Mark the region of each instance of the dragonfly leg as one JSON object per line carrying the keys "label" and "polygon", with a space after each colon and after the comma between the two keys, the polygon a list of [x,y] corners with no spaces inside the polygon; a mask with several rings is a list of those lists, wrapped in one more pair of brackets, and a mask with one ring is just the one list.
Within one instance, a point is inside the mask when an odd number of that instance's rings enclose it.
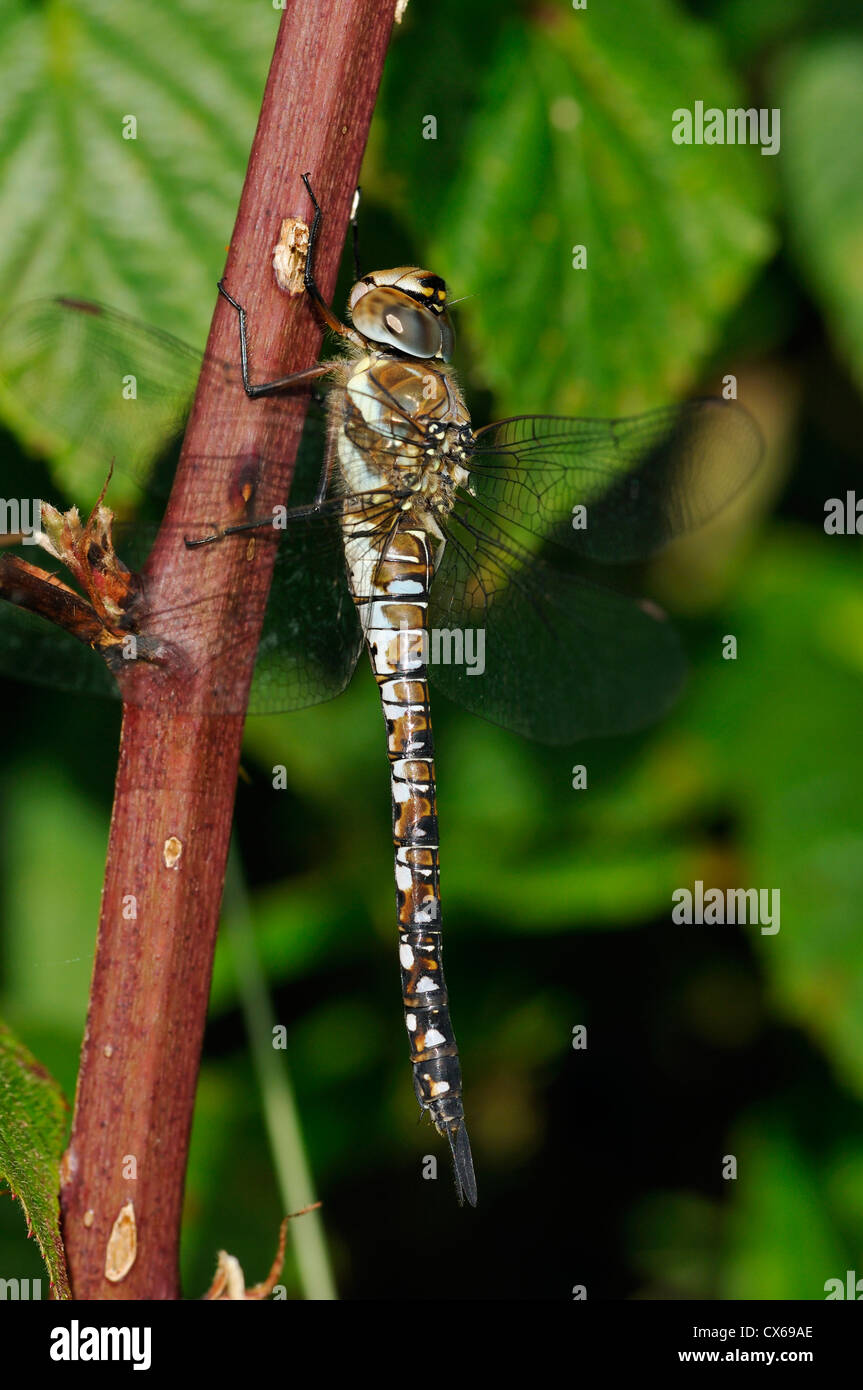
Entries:
{"label": "dragonfly leg", "polygon": [[[209,535],[196,539],[184,538],[186,547],[192,549],[219,542],[232,535],[249,531],[273,529],[274,525],[273,517],[263,517],[220,528],[214,527]],[[343,511],[343,498],[322,500],[288,509],[281,514],[284,521],[289,522],[303,520],[313,516],[324,514],[341,515]]]}
{"label": "dragonfly leg", "polygon": [[[247,319],[245,307],[228,292],[223,279],[218,282],[218,291],[235,310],[238,316],[242,378],[246,395],[253,399],[277,393],[319,378],[332,370],[332,363],[319,363],[311,367],[263,383],[252,383],[249,377]],[[361,345],[361,341],[351,328],[341,322],[327,305],[318,287],[314,272],[315,256],[323,215],[310,183],[310,174],[304,174],[303,181],[314,209],[314,213],[304,271],[304,285],[306,292],[311,298],[319,315],[330,330]],[[355,258],[358,254],[357,241],[356,210],[359,198],[359,188],[356,189],[351,215],[351,219],[355,240]]]}
{"label": "dragonfly leg", "polygon": [[219,292],[237,312],[239,328],[241,366],[243,385],[246,394],[252,399],[274,394],[319,378],[332,370],[333,363],[318,363],[311,367],[262,383],[252,383],[249,378],[248,355],[247,321],[245,308],[228,292],[222,279],[218,284]]}
{"label": "dragonfly leg", "polygon": [[[331,331],[357,342],[357,338],[353,331],[339,320],[326,303],[316,281],[314,271],[317,247],[323,216],[322,210],[312,189],[310,181],[310,173],[305,173],[302,178],[314,210],[314,215],[310,233],[308,250],[304,270],[304,286],[307,293],[312,299],[320,316]],[[352,209],[352,220],[355,214],[359,191],[356,192]]]}

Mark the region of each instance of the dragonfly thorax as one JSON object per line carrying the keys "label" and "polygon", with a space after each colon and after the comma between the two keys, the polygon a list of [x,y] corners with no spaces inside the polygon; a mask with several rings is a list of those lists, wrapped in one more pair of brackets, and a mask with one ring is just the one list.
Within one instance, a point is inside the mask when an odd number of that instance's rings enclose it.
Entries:
{"label": "dragonfly thorax", "polygon": [[335,437],[337,456],[345,490],[352,493],[378,491],[391,495],[394,510],[409,511],[426,530],[439,535],[435,519],[448,514],[454,504],[457,488],[465,485],[468,476],[464,464],[473,438],[466,406],[450,369],[425,363],[416,363],[380,351],[358,356],[344,367],[344,394],[336,393],[341,400]]}

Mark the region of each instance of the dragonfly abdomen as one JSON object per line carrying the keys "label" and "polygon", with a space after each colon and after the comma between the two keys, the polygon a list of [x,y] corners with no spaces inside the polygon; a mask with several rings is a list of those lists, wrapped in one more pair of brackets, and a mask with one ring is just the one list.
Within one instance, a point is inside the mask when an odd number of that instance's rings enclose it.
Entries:
{"label": "dragonfly abdomen", "polygon": [[387,746],[391,780],[397,916],[403,1002],[417,1099],[452,1148],[459,1198],[476,1204],[476,1185],[464,1119],[461,1072],[443,971],[434,752],[426,666],[428,594],[433,567],[430,537],[422,530],[396,526],[381,539],[373,566],[366,547],[361,562],[352,563],[352,547],[346,527],[346,549],[350,579],[380,692],[387,726]]}

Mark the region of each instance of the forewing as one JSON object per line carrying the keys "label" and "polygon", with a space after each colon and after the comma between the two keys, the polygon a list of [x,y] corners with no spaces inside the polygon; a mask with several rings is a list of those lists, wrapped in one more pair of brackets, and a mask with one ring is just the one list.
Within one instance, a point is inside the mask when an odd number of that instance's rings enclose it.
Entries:
{"label": "forewing", "polygon": [[[59,298],[30,301],[14,308],[0,325],[0,391],[5,409],[33,449],[73,461],[72,480],[103,483],[110,463],[148,492],[166,497],[198,379],[209,385],[211,420],[230,419],[245,402],[240,366],[211,355],[203,355],[172,336],[113,309],[89,301]],[[273,428],[261,435],[259,454],[264,461],[285,444],[285,418],[297,429],[297,402],[309,403],[308,387],[268,398],[265,408]],[[313,404],[306,423],[322,447],[325,431],[322,411]]]}
{"label": "forewing", "polygon": [[148,488],[170,482],[155,476],[159,461],[178,444],[204,358],[178,340],[118,312],[86,301],[59,298],[30,301],[14,308],[0,326],[0,378],[6,407],[30,445],[42,452],[71,457],[83,480],[104,478],[110,462]]}
{"label": "forewing", "polygon": [[[2,324],[3,392],[30,443],[73,459],[75,479],[100,486],[112,461],[150,492],[166,493],[193,392],[201,372],[213,375],[220,409],[230,412],[243,397],[239,370],[225,363],[202,356],[178,340],[118,312],[83,301],[56,299],[30,302],[15,309]],[[348,684],[363,640],[348,591],[338,522],[331,513],[290,522],[279,544],[249,704],[256,711],[297,708],[332,697]],[[63,630],[6,602],[0,605],[0,668],[7,674],[82,693],[117,694],[116,684],[101,658]],[[179,619],[204,630],[209,661],[224,653],[225,643],[243,635],[235,625],[226,639],[225,598],[222,590],[199,593]],[[314,494],[322,461],[324,426],[320,410],[306,421],[295,477],[297,498],[308,501]],[[114,527],[118,555],[134,570],[140,570],[156,532],[153,525],[136,523]],[[26,560],[69,579],[40,549],[20,552]],[[206,533],[219,519],[210,517],[188,525],[192,534]],[[247,544],[254,532],[222,544]],[[151,630],[158,631],[159,613],[151,618]],[[294,417],[295,398],[283,405]],[[239,590],[234,599],[241,608],[244,598]]]}
{"label": "forewing", "polygon": [[741,491],[756,470],[764,448],[759,429],[750,415],[736,402],[707,398],[629,418],[598,420],[543,416],[517,416],[479,430],[470,463],[471,489],[487,508],[506,520],[591,559],[609,563],[633,562],[651,555],[676,537],[703,525]]}

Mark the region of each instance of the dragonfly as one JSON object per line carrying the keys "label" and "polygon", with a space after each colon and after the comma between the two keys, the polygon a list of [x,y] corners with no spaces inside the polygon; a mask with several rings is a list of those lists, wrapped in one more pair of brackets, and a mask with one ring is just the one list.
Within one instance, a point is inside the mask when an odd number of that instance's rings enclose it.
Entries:
{"label": "dragonfly", "polygon": [[[296,709],[333,697],[346,687],[365,647],[382,700],[391,791],[398,946],[404,1014],[417,1101],[451,1149],[458,1200],[476,1205],[477,1187],[464,1110],[462,1076],[443,968],[436,781],[429,684],[476,714],[528,738],[555,745],[638,729],[664,715],[678,695],[686,669],[677,634],[661,610],[607,580],[715,516],[752,479],[763,449],[758,425],[738,402],[704,397],[621,420],[518,415],[475,429],[451,363],[455,341],[446,282],[436,273],[411,265],[356,276],[344,323],[328,307],[317,286],[313,263],[323,217],[307,176],[303,177],[314,211],[304,276],[305,289],[340,351],[314,368],[271,382],[254,383],[244,307],[220,284],[237,317],[239,363],[220,362],[109,308],[75,299],[36,301],[13,312],[2,329],[4,392],[76,458],[111,459],[152,486],[154,470],[179,436],[197,380],[209,374],[228,412],[243,393],[289,411],[291,394],[317,376],[329,380],[324,408],[307,417],[290,503],[269,517],[220,528],[195,517],[199,534],[185,537],[189,548],[247,542],[249,530],[278,529],[278,553],[248,706],[250,713]],[[0,604],[0,664],[7,672],[107,694],[114,685],[104,637],[84,636],[107,660],[100,662],[67,632],[63,648],[40,641],[40,621],[17,606]],[[152,532],[132,527],[123,536],[132,553],[144,554]],[[159,615],[136,608],[140,630],[158,633]],[[119,389],[132,375],[138,388],[133,412]],[[215,656],[225,638],[214,622],[210,651]],[[203,592],[194,602],[205,611],[213,597]]]}

